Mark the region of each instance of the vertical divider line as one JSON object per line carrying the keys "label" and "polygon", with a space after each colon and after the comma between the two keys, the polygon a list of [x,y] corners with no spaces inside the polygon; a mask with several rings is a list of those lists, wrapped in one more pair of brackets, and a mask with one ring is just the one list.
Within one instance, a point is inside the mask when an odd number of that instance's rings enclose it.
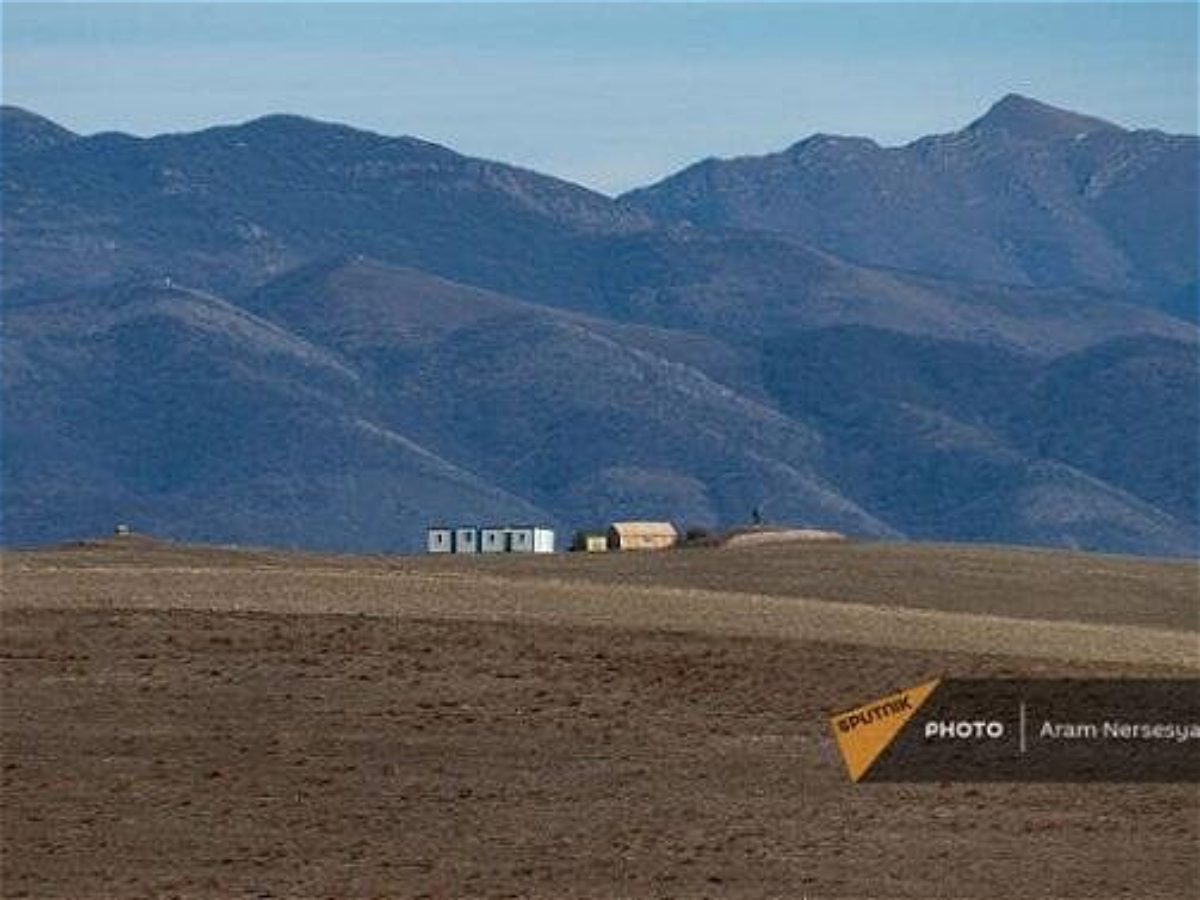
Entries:
{"label": "vertical divider line", "polygon": [[1026,737],[1026,706],[1023,700],[1019,702],[1019,750],[1021,754],[1025,754],[1027,746]]}

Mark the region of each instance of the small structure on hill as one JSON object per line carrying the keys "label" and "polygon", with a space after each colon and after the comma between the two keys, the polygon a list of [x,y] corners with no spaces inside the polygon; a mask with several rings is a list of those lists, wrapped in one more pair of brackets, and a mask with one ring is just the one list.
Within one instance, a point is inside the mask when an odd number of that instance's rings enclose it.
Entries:
{"label": "small structure on hill", "polygon": [[586,552],[591,553],[604,552],[608,551],[608,538],[606,534],[601,532],[594,532],[581,530],[576,532],[573,540],[572,549],[578,552]]}
{"label": "small structure on hill", "polygon": [[427,529],[427,553],[454,553],[454,529],[440,526],[432,526]]}
{"label": "small structure on hill", "polygon": [[455,529],[454,536],[454,553],[475,553],[479,551],[479,539],[480,529],[473,527],[460,527]]}
{"label": "small structure on hill", "polygon": [[478,553],[553,553],[555,549],[555,534],[553,529],[544,526],[529,525],[525,526],[456,527],[438,526],[430,527],[427,532],[427,553],[473,554]]}
{"label": "small structure on hill", "polygon": [[508,547],[506,529],[502,527],[488,527],[480,530],[479,552],[488,553],[500,553],[507,552]]}
{"label": "small structure on hill", "polygon": [[506,529],[508,538],[508,552],[519,553],[554,553],[554,533],[552,529],[536,526],[518,526]]}
{"label": "small structure on hill", "polygon": [[114,536],[119,537],[127,537],[132,534],[131,527],[123,523],[117,523],[114,528]]}
{"label": "small structure on hill", "polygon": [[648,550],[667,549],[675,546],[678,540],[678,532],[670,522],[643,521],[613,522],[608,531],[608,548],[614,550]]}

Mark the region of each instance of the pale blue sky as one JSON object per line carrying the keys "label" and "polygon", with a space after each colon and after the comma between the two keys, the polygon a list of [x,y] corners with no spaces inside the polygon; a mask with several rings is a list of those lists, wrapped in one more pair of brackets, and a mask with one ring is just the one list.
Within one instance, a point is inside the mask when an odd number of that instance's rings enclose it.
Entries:
{"label": "pale blue sky", "polygon": [[699,158],[771,151],[817,131],[864,134],[888,144],[961,127],[1010,90],[1135,126],[1196,132],[1197,7],[1194,3],[942,4],[915,3],[625,4],[358,4],[328,3],[211,4],[3,3],[3,97],[83,132],[118,129],[140,134],[185,130],[284,111],[341,121],[387,133],[417,135],[471,154],[511,161],[611,192],[647,183]]}

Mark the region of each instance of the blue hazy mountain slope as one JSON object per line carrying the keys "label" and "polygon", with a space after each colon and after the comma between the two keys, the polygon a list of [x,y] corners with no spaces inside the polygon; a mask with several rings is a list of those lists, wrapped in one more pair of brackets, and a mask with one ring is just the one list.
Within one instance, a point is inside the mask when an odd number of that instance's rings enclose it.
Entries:
{"label": "blue hazy mountain slope", "polygon": [[414,545],[412,523],[435,511],[448,518],[543,519],[548,513],[456,466],[373,417],[371,399],[360,375],[335,355],[207,294],[144,282],[5,312],[3,343],[4,427],[2,501],[4,533],[8,542],[40,542],[108,531],[117,519],[150,531],[187,539],[348,549],[376,549]]}
{"label": "blue hazy mountain slope", "polygon": [[1197,280],[1197,176],[1200,148],[1196,137],[1125,129],[1011,94],[962,131],[923,138],[903,147],[885,148],[865,138],[816,135],[776,154],[727,160],[708,159],[654,185],[625,195],[624,206],[668,221],[769,230],[860,262],[962,279],[1046,286],[1069,284],[1094,287],[1173,310],[1172,299]]}
{"label": "blue hazy mountain slope", "polygon": [[582,235],[642,228],[646,217],[583,188],[517,168],[465,157],[437,145],[407,137],[393,138],[294,116],[271,116],[239,125],[147,139],[105,133],[12,158],[3,170],[5,263],[4,291],[18,296],[107,283],[117,278],[167,276],[233,296],[293,267],[326,255],[362,253],[505,289],[518,284],[524,293],[563,290],[573,279],[574,242]]}
{"label": "blue hazy mountain slope", "polygon": [[45,118],[14,106],[0,105],[0,147],[6,161],[25,153],[36,152],[67,144],[77,139],[78,135]]}
{"label": "blue hazy mountain slope", "polygon": [[853,327],[812,331],[770,342],[764,354],[764,378],[779,408],[818,427],[835,454],[825,459],[827,476],[855,501],[908,535],[1116,548],[1145,553],[1192,553],[1195,549],[1198,440],[1197,403],[1200,393],[1194,345],[1152,338],[1117,339],[1048,362],[998,349]]}
{"label": "blue hazy mountain slope", "polygon": [[[655,516],[707,527],[740,523],[757,507],[770,518],[874,535],[1008,541],[1160,554],[1196,552],[1196,326],[1182,315],[1195,291],[1194,221],[1170,193],[1188,189],[1184,138],[1130,131],[1015,97],[963,131],[889,152],[850,138],[809,141],[825,162],[739,161],[616,201],[566,182],[427,144],[284,115],[164,138],[77,137],[27,112],[4,109],[1,230],[3,310],[1,494],[5,542],[45,541],[107,529],[116,519],[178,537],[344,548],[416,547],[429,520],[540,519],[564,528],[627,516]],[[847,220],[845,231],[861,248],[838,246],[837,211],[867,204],[864,182],[882,191],[895,235]],[[859,178],[898,153],[900,174]],[[737,197],[778,217],[750,221]],[[727,195],[725,166],[745,182]]]}

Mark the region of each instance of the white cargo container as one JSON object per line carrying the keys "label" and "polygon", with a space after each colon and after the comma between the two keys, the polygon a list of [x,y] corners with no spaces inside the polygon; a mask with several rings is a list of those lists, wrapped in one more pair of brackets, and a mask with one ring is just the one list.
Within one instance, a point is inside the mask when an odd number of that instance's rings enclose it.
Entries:
{"label": "white cargo container", "polygon": [[450,553],[454,552],[453,530],[445,527],[430,527],[427,531],[427,553]]}
{"label": "white cargo container", "polygon": [[508,551],[507,528],[488,527],[480,529],[479,551],[485,553],[503,553]]}
{"label": "white cargo container", "polygon": [[542,527],[535,527],[533,537],[534,545],[533,552],[538,553],[555,553],[555,533],[553,529]]}
{"label": "white cargo container", "polygon": [[454,530],[454,553],[465,554],[477,553],[479,550],[479,529],[474,527],[461,527]]}
{"label": "white cargo container", "polygon": [[534,544],[534,528],[521,526],[507,529],[508,537],[508,546],[509,552],[518,553],[528,553],[533,552]]}
{"label": "white cargo container", "polygon": [[463,554],[486,553],[555,553],[555,534],[553,529],[541,526],[523,525],[498,527],[462,527],[452,528],[437,526],[428,529],[427,550],[431,553],[450,553]]}
{"label": "white cargo container", "polygon": [[508,528],[508,551],[515,553],[553,553],[555,541],[554,530],[545,527],[524,525]]}

